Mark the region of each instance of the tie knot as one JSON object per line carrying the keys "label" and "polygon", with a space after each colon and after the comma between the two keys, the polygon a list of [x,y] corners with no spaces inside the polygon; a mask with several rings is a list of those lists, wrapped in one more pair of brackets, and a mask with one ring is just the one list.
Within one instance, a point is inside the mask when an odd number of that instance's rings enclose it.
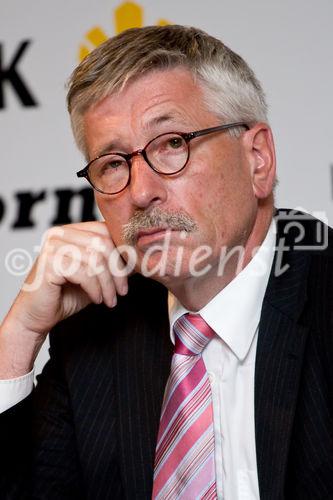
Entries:
{"label": "tie knot", "polygon": [[175,323],[173,328],[175,335],[175,353],[190,356],[192,356],[200,354],[206,346],[215,335],[214,331],[199,314],[195,314],[187,313],[180,317]]}

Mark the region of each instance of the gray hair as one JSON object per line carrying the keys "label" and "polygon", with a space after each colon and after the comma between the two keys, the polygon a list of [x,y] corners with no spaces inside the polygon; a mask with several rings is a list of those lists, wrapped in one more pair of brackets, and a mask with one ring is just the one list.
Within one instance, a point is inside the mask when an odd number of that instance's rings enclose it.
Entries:
{"label": "gray hair", "polygon": [[196,28],[176,25],[168,25],[129,29],[107,40],[88,55],[74,71],[70,78],[67,100],[74,136],[79,149],[86,154],[82,116],[91,106],[109,95],[119,92],[134,78],[154,70],[167,70],[180,66],[189,69],[196,83],[201,86],[207,107],[223,122],[245,122],[250,125],[260,121],[267,122],[267,107],[263,90],[253,71],[242,58],[217,39]]}

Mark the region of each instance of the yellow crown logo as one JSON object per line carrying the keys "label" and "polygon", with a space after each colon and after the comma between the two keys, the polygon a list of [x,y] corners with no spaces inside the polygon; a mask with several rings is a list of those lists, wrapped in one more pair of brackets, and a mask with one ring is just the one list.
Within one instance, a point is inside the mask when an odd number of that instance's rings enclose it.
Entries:
{"label": "yellow crown logo", "polygon": [[[122,2],[118,7],[114,9],[114,25],[115,35],[127,29],[137,27],[141,27],[144,25],[143,20],[143,8],[135,2]],[[80,44],[78,56],[80,61],[86,57],[91,51],[102,43],[107,40],[108,36],[102,28],[98,26],[91,28],[86,34],[84,43]],[[163,26],[171,23],[164,19],[159,19],[156,23],[156,25]]]}

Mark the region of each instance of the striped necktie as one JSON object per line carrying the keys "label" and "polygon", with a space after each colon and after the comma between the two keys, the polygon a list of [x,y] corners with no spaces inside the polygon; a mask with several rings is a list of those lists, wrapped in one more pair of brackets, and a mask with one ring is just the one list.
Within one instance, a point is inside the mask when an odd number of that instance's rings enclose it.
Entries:
{"label": "striped necktie", "polygon": [[211,389],[207,373],[201,353],[215,334],[199,314],[185,314],[176,321],[174,326],[175,340],[175,349],[171,365],[171,371],[166,388],[162,409],[155,458],[154,486],[152,498],[156,500],[189,499],[216,499],[213,417]]}

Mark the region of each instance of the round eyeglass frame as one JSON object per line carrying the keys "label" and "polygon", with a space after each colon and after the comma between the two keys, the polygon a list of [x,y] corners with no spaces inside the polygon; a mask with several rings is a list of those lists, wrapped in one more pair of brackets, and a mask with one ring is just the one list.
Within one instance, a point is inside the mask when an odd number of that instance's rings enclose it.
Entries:
{"label": "round eyeglass frame", "polygon": [[[131,170],[132,164],[131,160],[135,156],[141,155],[152,170],[160,175],[167,176],[175,175],[182,171],[186,166],[190,157],[190,148],[189,144],[191,140],[197,137],[204,136],[213,133],[226,131],[231,128],[242,127],[249,131],[250,127],[247,123],[241,122],[233,122],[235,123],[226,124],[207,128],[187,133],[179,132],[169,132],[158,135],[149,141],[144,148],[136,150],[131,153],[123,153],[111,151],[98,156],[93,159],[82,169],[76,173],[77,177],[82,177],[86,178],[93,188],[95,190],[103,194],[110,195],[114,195],[119,193],[126,189],[126,187],[130,184],[131,178]],[[184,139],[187,145],[187,157],[183,166],[175,172],[165,173],[158,170],[154,166],[150,161],[147,155],[146,151],[150,144],[159,138],[165,135],[169,135],[171,134],[178,135]],[[125,185],[120,190],[113,192],[105,192],[94,185],[89,175],[89,169],[94,162],[99,159],[111,155],[121,156],[126,162],[128,166],[128,179]]]}

